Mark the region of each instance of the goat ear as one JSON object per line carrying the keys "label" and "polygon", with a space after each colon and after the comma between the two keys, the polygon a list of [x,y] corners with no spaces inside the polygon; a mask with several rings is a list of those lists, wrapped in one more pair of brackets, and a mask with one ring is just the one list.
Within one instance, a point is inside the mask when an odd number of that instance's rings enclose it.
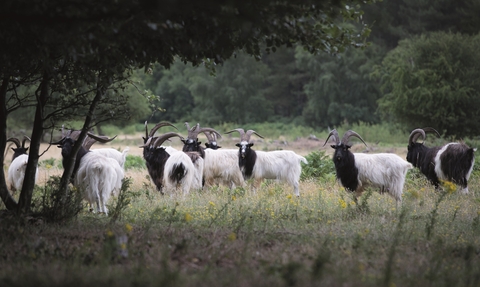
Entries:
{"label": "goat ear", "polygon": [[331,145],[332,148],[335,149],[338,147],[335,145]]}
{"label": "goat ear", "polygon": [[27,152],[29,148],[28,146],[26,149],[25,147],[25,152]]}
{"label": "goat ear", "polygon": [[237,147],[241,147],[241,144],[239,143],[236,144]]}
{"label": "goat ear", "polygon": [[352,147],[350,146],[352,145],[345,145],[345,149],[347,150]]}
{"label": "goat ear", "polygon": [[248,146],[250,147],[254,145],[254,143],[249,143]]}
{"label": "goat ear", "polygon": [[201,142],[198,142],[197,145],[200,146]]}
{"label": "goat ear", "polygon": [[187,140],[183,139],[180,140],[185,144],[187,143]]}

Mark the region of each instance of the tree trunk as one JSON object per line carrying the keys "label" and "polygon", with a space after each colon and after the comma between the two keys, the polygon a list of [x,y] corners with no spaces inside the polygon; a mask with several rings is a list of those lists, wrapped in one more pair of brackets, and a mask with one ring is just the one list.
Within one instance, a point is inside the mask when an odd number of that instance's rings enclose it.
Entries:
{"label": "tree trunk", "polygon": [[17,212],[25,214],[29,212],[34,188],[35,186],[35,179],[38,163],[41,139],[42,139],[44,118],[44,109],[48,100],[50,78],[45,71],[40,86],[40,93],[37,97],[37,103],[29,150],[29,157],[25,173],[24,181],[20,195]]}
{"label": "tree trunk", "polygon": [[0,151],[0,160],[2,163],[2,170],[0,173],[0,196],[3,202],[8,210],[15,210],[17,207],[17,203],[8,190],[4,170],[5,163],[4,165],[5,160],[4,156],[5,152],[7,136],[7,117],[6,98],[6,94],[9,82],[9,77],[5,76],[2,81],[0,88]]}

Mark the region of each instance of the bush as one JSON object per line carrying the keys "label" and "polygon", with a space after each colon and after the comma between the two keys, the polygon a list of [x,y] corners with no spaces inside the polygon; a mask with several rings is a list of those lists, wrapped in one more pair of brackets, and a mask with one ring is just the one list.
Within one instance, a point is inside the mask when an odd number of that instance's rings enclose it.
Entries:
{"label": "bush", "polygon": [[300,179],[302,180],[311,179],[316,179],[328,177],[335,174],[334,164],[330,157],[326,155],[325,151],[315,151],[305,156],[309,164],[302,164],[302,171]]}
{"label": "bush", "polygon": [[124,166],[125,170],[133,169],[135,168],[139,169],[143,169],[146,168],[145,162],[143,158],[139,156],[129,155],[127,155],[126,160]]}

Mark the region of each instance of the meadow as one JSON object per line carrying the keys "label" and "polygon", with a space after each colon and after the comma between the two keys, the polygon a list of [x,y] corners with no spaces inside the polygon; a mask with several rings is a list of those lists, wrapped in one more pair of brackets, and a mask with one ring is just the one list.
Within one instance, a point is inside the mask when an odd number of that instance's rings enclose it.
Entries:
{"label": "meadow", "polygon": [[[160,195],[151,184],[135,146],[130,143],[132,152],[127,163],[127,178],[122,195],[109,203],[110,216],[91,214],[85,206],[73,220],[51,223],[40,217],[18,218],[0,209],[0,286],[88,286],[106,284],[113,286],[401,286],[480,286],[480,170],[476,168],[470,180],[468,195],[457,194],[454,184],[445,183],[442,191],[436,191],[417,170],[410,170],[407,175],[402,204],[397,206],[394,199],[373,189],[368,190],[355,205],[352,197],[336,181],[328,147],[322,147],[323,141],[289,141],[287,146],[280,147],[281,141],[276,138],[257,145],[262,149],[294,149],[309,158],[311,164],[304,169],[298,198],[293,195],[291,187],[272,181],[265,181],[255,194],[247,188],[228,189],[223,187],[214,187],[185,195]],[[46,204],[55,186],[46,180],[62,172],[58,149],[41,160],[39,184],[35,192],[35,210]],[[394,152],[404,157],[407,140],[400,144],[368,144],[374,152]],[[356,144],[353,149],[362,152],[366,147]]]}

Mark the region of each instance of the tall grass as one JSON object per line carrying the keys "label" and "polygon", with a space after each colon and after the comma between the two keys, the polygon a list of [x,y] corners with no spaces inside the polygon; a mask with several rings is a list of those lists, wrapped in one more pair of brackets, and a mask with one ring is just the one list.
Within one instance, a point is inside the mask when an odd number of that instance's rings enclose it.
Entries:
{"label": "tall grass", "polygon": [[[91,213],[85,208],[76,220],[67,224],[18,224],[15,218],[2,213],[0,224],[0,245],[2,252],[0,259],[0,285],[5,286],[39,285],[43,286],[64,285],[87,286],[105,284],[120,286],[140,285],[145,286],[273,286],[477,286],[480,282],[480,223],[480,206],[478,173],[473,175],[470,186],[471,194],[463,195],[453,192],[437,193],[419,173],[409,172],[405,186],[402,207],[397,208],[394,199],[371,189],[359,199],[359,209],[353,199],[332,177],[318,179],[311,177],[301,182],[301,196],[297,199],[291,192],[291,187],[271,181],[265,181],[257,192],[253,193],[247,188],[228,189],[219,187],[183,195],[161,195],[148,186],[127,191],[121,199],[110,206],[111,217]],[[132,169],[129,174],[139,173],[138,178],[145,176],[138,170]]]}

